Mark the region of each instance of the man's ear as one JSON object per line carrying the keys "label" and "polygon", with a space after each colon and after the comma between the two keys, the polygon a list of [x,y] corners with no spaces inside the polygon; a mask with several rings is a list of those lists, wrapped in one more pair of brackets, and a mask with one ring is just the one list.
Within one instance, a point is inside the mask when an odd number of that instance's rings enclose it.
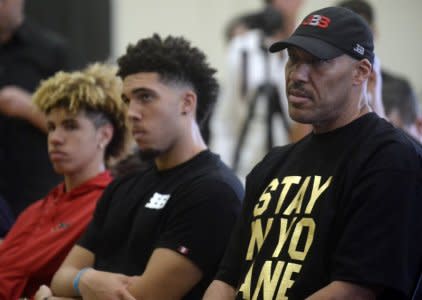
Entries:
{"label": "man's ear", "polygon": [[112,124],[108,123],[107,123],[98,128],[99,139],[98,140],[98,144],[101,149],[105,149],[107,146],[111,141],[113,137],[114,131]]}
{"label": "man's ear", "polygon": [[372,70],[372,64],[366,59],[362,59],[356,63],[355,68],[353,75],[353,83],[357,85],[361,84],[365,81],[369,80]]}
{"label": "man's ear", "polygon": [[416,128],[419,136],[421,139],[422,141],[422,116],[418,116],[415,121]]}
{"label": "man's ear", "polygon": [[187,90],[183,93],[182,100],[182,106],[181,111],[183,115],[191,114],[195,114],[197,103],[197,96],[195,92],[191,90]]}

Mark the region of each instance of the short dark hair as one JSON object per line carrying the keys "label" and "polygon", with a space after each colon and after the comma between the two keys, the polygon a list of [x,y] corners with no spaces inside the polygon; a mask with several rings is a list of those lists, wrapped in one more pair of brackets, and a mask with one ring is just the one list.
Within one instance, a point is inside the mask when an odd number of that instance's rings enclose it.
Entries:
{"label": "short dark hair", "polygon": [[411,85],[405,78],[394,76],[389,75],[384,72],[383,81],[382,92],[383,102],[386,114],[389,115],[392,111],[396,110],[400,118],[404,125],[409,126],[415,122],[419,114],[419,102],[415,93]]}
{"label": "short dark hair", "polygon": [[375,21],[375,14],[373,8],[367,1],[363,0],[347,0],[339,2],[337,6],[347,8],[360,15],[367,21],[370,26],[373,26]]}
{"label": "short dark hair", "polygon": [[243,20],[246,26],[251,29],[258,29],[262,31],[266,36],[270,36],[282,30],[284,25],[283,21],[283,17],[281,13],[272,6],[266,6],[264,9],[254,13],[243,16]]}
{"label": "short dark hair", "polygon": [[152,37],[139,40],[135,45],[129,45],[125,54],[118,59],[118,64],[119,68],[118,75],[124,79],[126,76],[142,72],[155,72],[159,74],[160,78],[163,82],[173,82],[187,84],[193,88],[197,95],[197,103],[196,120],[200,126],[214,107],[218,94],[219,88],[218,83],[214,76],[216,70],[210,67],[203,52],[197,48],[192,46],[187,40],[181,37],[168,36],[163,40],[158,34],[154,34]]}

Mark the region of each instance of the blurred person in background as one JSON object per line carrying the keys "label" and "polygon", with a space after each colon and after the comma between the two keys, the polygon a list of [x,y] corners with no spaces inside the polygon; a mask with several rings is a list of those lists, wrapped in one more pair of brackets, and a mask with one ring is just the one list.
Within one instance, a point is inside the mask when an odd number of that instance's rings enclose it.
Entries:
{"label": "blurred person in background", "polygon": [[70,65],[71,53],[65,40],[57,35],[28,21],[24,14],[24,0],[0,0],[0,167],[0,196],[4,198],[11,210],[11,214],[17,217],[24,208],[44,195],[59,182],[61,177],[54,172],[48,157],[46,138],[45,116],[35,108],[31,102],[31,94],[39,84],[41,79],[46,79],[58,71],[75,67]]}
{"label": "blurred person in background", "polygon": [[[383,102],[386,115],[389,121],[397,127],[402,129],[420,143],[422,143],[422,119],[419,101],[414,91],[407,80],[397,77],[391,77],[387,75],[384,79],[383,84],[383,92],[384,90]],[[392,79],[392,83],[388,81]]]}
{"label": "blurred person in background", "polygon": [[231,38],[227,48],[227,74],[226,83],[223,87],[221,98],[214,114],[213,125],[213,136],[212,145],[217,152],[221,153],[224,160],[228,162],[242,179],[259,160],[275,145],[282,145],[299,139],[308,132],[307,126],[301,125],[291,120],[287,113],[287,103],[284,91],[284,68],[287,58],[285,51],[270,55],[267,49],[273,42],[289,35],[296,25],[298,12],[304,1],[288,0],[273,0],[264,2],[265,6],[262,10],[237,17],[230,23],[226,33],[227,38]]}
{"label": "blurred person in background", "polygon": [[[419,101],[414,90],[411,85],[408,79],[402,76],[397,75],[382,68],[378,59],[371,75],[369,83],[370,99],[375,110],[381,117],[385,116],[397,127],[402,129],[411,136],[420,142],[422,135],[422,118],[419,106]],[[338,3],[338,6],[347,8],[362,16],[368,23],[376,39],[378,31],[376,24],[376,20],[375,11],[369,1],[361,0],[346,0]]]}

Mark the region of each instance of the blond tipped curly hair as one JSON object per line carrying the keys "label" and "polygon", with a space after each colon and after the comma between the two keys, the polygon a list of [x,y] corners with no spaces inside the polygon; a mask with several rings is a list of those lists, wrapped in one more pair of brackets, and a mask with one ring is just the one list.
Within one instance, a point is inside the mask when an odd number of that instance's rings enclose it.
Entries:
{"label": "blond tipped curly hair", "polygon": [[53,109],[59,107],[64,108],[75,115],[81,111],[91,114],[100,115],[111,123],[114,128],[113,138],[107,147],[105,153],[105,157],[106,161],[117,158],[126,153],[130,137],[127,118],[127,107],[122,100],[122,82],[120,78],[116,76],[117,68],[109,65],[97,63],[89,66],[82,71],[68,72],[61,71],[41,83],[33,96],[33,102],[41,111],[47,114]]}

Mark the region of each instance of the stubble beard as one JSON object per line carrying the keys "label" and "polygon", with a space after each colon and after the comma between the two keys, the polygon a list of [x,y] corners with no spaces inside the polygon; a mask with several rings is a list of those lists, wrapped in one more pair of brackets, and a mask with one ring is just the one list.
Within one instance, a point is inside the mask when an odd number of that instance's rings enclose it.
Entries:
{"label": "stubble beard", "polygon": [[146,150],[139,149],[138,154],[139,152],[139,158],[140,156],[141,160],[145,161],[154,159],[160,155],[161,153],[162,152],[157,149],[144,149]]}

